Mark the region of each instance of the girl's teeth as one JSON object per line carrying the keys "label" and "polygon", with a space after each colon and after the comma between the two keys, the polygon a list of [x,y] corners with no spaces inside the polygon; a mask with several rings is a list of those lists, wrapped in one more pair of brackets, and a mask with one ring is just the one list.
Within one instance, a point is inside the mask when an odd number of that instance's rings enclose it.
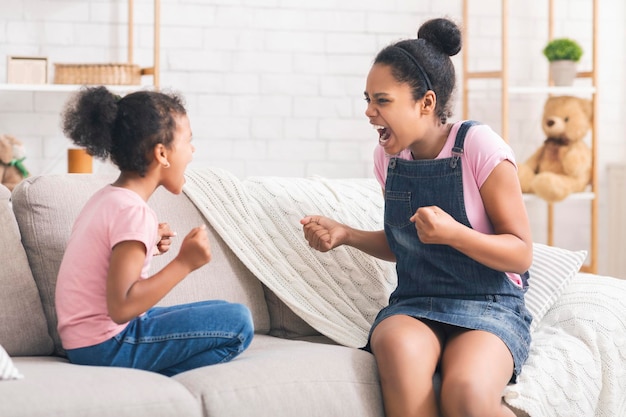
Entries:
{"label": "girl's teeth", "polygon": [[390,134],[385,127],[384,129],[379,130],[379,144],[383,145],[384,144],[389,140]]}
{"label": "girl's teeth", "polygon": [[379,144],[383,145],[383,144],[387,142],[390,136],[390,133],[385,126],[379,125],[372,125],[373,128],[378,131],[379,135]]}

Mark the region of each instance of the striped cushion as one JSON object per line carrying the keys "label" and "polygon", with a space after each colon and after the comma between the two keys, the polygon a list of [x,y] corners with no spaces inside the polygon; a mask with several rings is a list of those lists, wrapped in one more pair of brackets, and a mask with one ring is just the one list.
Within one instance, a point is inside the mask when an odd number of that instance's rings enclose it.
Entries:
{"label": "striped cushion", "polygon": [[564,289],[568,285],[579,270],[587,255],[587,251],[571,251],[538,243],[533,243],[533,262],[530,271],[529,288],[525,296],[526,306],[534,318],[530,328],[532,332],[547,312],[561,295]]}
{"label": "striped cushion", "polygon": [[14,365],[10,357],[3,347],[0,344],[0,381],[5,380],[19,379],[23,377]]}

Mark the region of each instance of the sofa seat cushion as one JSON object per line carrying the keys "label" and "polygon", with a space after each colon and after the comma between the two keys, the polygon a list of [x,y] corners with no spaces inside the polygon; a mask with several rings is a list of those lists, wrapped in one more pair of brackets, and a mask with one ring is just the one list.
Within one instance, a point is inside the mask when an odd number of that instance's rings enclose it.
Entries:
{"label": "sofa seat cushion", "polygon": [[160,417],[202,416],[201,411],[197,401],[189,391],[175,380],[155,373],[133,369],[74,365],[70,364],[64,359],[56,357],[20,357],[13,360],[24,375],[23,379],[3,382],[0,392],[0,416],[46,417],[50,416],[81,417],[91,415],[117,417]]}
{"label": "sofa seat cushion", "polygon": [[253,416],[258,417],[305,416],[342,416],[383,417],[382,399],[374,357],[368,352],[343,346],[281,339],[265,335],[256,335],[247,352],[229,363],[200,368],[179,374],[173,378],[188,388],[202,402],[205,416]]}

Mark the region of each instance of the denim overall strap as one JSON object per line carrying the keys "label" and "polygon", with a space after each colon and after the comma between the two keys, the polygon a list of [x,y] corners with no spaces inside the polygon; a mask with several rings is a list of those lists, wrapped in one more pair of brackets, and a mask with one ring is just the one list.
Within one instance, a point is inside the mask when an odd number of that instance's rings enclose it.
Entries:
{"label": "denim overall strap", "polygon": [[463,191],[462,162],[465,136],[471,127],[478,123],[471,121],[462,123],[458,131],[451,157],[432,160],[405,160],[397,158],[390,159],[385,190],[385,232],[391,249],[396,257],[396,266],[398,277],[398,285],[391,297],[398,299],[424,296],[437,297],[483,299],[487,296],[504,295],[523,298],[523,291],[515,286],[504,273],[484,266],[448,245],[425,244],[420,241],[414,224],[409,220],[418,208],[426,206],[438,206],[458,221],[466,226],[471,227],[466,214]]}

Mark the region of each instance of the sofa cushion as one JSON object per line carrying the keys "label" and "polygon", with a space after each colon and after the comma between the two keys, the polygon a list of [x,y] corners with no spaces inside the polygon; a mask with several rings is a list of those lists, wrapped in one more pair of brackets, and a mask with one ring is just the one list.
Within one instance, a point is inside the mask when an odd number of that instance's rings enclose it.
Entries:
{"label": "sofa cushion", "polygon": [[[43,304],[45,314],[48,320],[48,330],[55,343],[55,352],[60,355],[64,353],[58,336],[54,294],[58,270],[74,220],[90,196],[101,187],[115,180],[115,175],[71,174],[59,174],[27,178],[13,191],[13,208],[22,234],[23,242]],[[261,283],[248,272],[207,223],[213,254],[212,262],[193,272],[161,301],[163,305],[207,299],[219,298],[248,305],[251,309],[257,332],[269,332],[269,315],[264,299]],[[197,226],[205,221],[184,194],[174,196],[163,189],[158,189],[149,202],[162,222],[168,222],[178,234],[168,253],[155,257],[152,267],[155,271],[177,254],[182,240],[191,227]]]}
{"label": "sofa cushion", "polygon": [[336,416],[383,417],[382,399],[374,357],[370,353],[357,349],[342,346],[281,339],[265,335],[257,335],[248,349],[239,357],[228,363],[199,368],[176,375],[174,379],[187,387],[197,398],[201,398],[205,416],[253,416],[257,417]]}
{"label": "sofa cushion", "polygon": [[11,194],[7,188],[0,185],[0,244],[0,303],[0,343],[10,355],[43,355],[52,353],[52,340],[48,334],[46,320],[38,293],[21,240],[19,230],[11,208],[10,198]]}
{"label": "sofa cushion", "polygon": [[14,358],[15,364],[24,375],[23,379],[2,383],[0,390],[0,415],[15,417],[47,417],[52,416],[75,417],[93,416],[104,417],[159,417],[202,416],[197,400],[184,387],[172,379],[152,372],[123,368],[73,365],[61,358],[49,356],[47,357],[24,357]]}
{"label": "sofa cushion", "polygon": [[275,294],[266,286],[264,285],[265,298],[269,313],[271,325],[269,335],[287,339],[299,339],[304,337],[317,336],[322,335],[318,331],[311,326],[294,312]]}

